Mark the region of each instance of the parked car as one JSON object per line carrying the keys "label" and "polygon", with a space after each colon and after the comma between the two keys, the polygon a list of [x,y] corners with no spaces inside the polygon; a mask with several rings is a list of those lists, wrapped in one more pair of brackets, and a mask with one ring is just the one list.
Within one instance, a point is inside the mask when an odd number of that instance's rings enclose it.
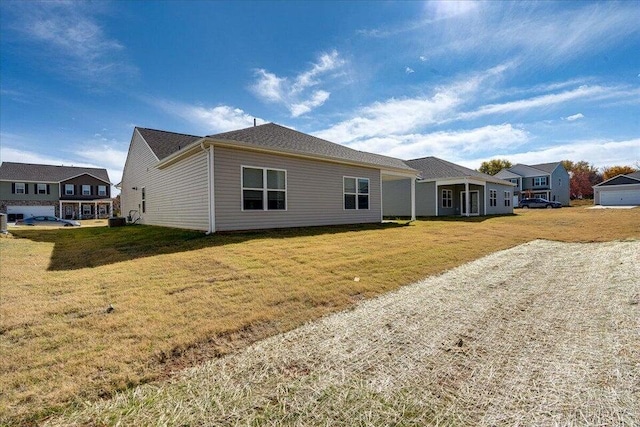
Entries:
{"label": "parked car", "polygon": [[525,198],[520,201],[518,206],[521,208],[562,208],[562,203],[555,201],[550,201],[546,199],[542,198]]}
{"label": "parked car", "polygon": [[80,226],[80,222],[73,220],[67,220],[59,218],[52,216],[33,216],[35,217],[24,218],[26,219],[16,221],[16,225],[45,226],[62,226],[66,227],[71,226]]}

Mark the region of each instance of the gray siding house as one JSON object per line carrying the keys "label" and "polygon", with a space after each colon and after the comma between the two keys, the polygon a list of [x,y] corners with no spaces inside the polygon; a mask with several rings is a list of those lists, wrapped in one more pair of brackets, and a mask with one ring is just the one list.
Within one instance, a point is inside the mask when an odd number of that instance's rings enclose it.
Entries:
{"label": "gray siding house", "polygon": [[[415,187],[415,212],[417,216],[466,216],[508,214],[514,213],[512,204],[514,184],[468,168],[434,157],[425,157],[406,161],[407,165],[418,170],[420,174]],[[383,204],[385,215],[390,216],[410,216],[411,190],[409,183],[402,181],[383,182]]]}
{"label": "gray siding house", "polygon": [[381,222],[383,214],[382,191],[384,182],[400,180],[414,187],[417,171],[399,159],[355,150],[275,124],[268,124],[203,137],[135,127],[120,186],[122,212],[133,220],[145,224],[200,230],[207,232]]}
{"label": "gray siding house", "polygon": [[111,197],[111,183],[106,169],[21,163],[13,162],[3,162],[0,166],[0,213],[7,213],[10,221],[18,219],[41,215],[57,216],[70,219],[97,218],[106,218],[112,215],[113,201]]}
{"label": "gray siding house", "polygon": [[568,206],[570,202],[570,176],[564,167],[561,162],[555,162],[532,165],[516,164],[510,168],[504,169],[494,176],[498,178],[509,181],[516,184],[514,203],[516,206],[522,198],[536,197],[541,197],[553,201],[558,201],[564,206]]}
{"label": "gray siding house", "polygon": [[594,186],[594,204],[605,206],[629,206],[640,205],[640,171],[629,174],[619,175]]}

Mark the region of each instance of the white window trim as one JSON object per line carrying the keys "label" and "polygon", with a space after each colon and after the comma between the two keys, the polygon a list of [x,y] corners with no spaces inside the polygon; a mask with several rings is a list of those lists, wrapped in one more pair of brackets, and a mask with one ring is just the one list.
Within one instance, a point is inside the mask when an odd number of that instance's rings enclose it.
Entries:
{"label": "white window trim", "polygon": [[[242,212],[262,212],[266,211],[279,212],[284,212],[288,211],[288,175],[287,170],[278,168],[246,165],[241,165],[240,170],[241,185],[240,188],[240,207]],[[244,187],[244,177],[243,170],[244,168],[259,169],[263,171],[263,188]],[[263,191],[263,209],[244,209],[244,190]],[[285,173],[285,186],[284,190],[280,189],[269,189],[267,186],[267,171],[270,170]],[[277,191],[285,193],[285,209],[268,209],[268,191]]]}
{"label": "white window trim", "polygon": [[[88,215],[92,215],[91,209],[91,205],[87,204],[83,204],[82,207],[82,214],[83,216]],[[89,213],[85,213],[85,211],[87,212]]]}
{"label": "white window trim", "polygon": [[[548,184],[548,178],[547,176],[544,176],[540,177],[534,177],[533,180],[533,185],[534,187],[538,187],[547,186]],[[541,183],[535,183],[538,181],[544,181]]]}
{"label": "white window trim", "polygon": [[[343,176],[343,192],[342,199],[343,211],[364,210],[370,210],[371,190],[370,183],[370,179],[365,177]],[[345,178],[356,179],[356,192],[354,193],[350,192],[346,192],[345,185]],[[355,195],[356,197],[355,205],[355,209],[346,209],[345,204],[345,195]],[[359,209],[358,198],[359,195],[367,195],[369,198],[366,209]],[[360,193],[359,191],[358,180],[367,180],[367,184],[368,192],[366,193]]]}
{"label": "white window trim", "polygon": [[[36,194],[41,194],[46,195],[47,193],[47,184],[45,183],[37,183],[36,186]],[[42,193],[41,191],[42,188]]]}
{"label": "white window trim", "polygon": [[[492,207],[497,207],[497,190],[493,189],[490,189],[489,192],[489,206]],[[492,203],[493,201],[493,205]]]}
{"label": "white window trim", "polygon": [[512,202],[511,193],[510,191],[504,191],[504,203],[505,207],[511,207]]}
{"label": "white window trim", "polygon": [[[26,185],[28,184],[21,182],[16,182],[14,186],[15,188],[15,193],[13,194],[26,194]],[[21,191],[19,191],[19,186],[21,186]]]}
{"label": "white window trim", "polygon": [[[91,194],[91,185],[87,185],[83,184],[81,187],[81,195],[86,196],[90,196]],[[87,187],[88,192],[85,195],[85,187]]]}
{"label": "white window trim", "polygon": [[[71,195],[75,195],[75,185],[71,184],[65,184],[64,187],[64,195],[67,196]],[[68,192],[67,190],[69,186],[71,190],[71,192]]]}
{"label": "white window trim", "polygon": [[[106,185],[99,185],[98,188],[98,195],[101,196],[106,196],[107,194],[107,190]],[[103,187],[104,191],[101,190]]]}
{"label": "white window trim", "polygon": [[[453,190],[451,189],[442,189],[442,197],[441,208],[448,209],[454,208],[453,207]],[[445,206],[445,200],[449,201],[450,206]],[[449,196],[445,199],[445,192],[449,192]]]}

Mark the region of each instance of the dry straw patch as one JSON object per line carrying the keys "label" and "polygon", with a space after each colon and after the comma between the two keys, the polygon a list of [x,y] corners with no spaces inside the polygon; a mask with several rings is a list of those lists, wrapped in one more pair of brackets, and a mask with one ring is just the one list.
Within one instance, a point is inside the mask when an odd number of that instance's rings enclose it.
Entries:
{"label": "dry straw patch", "polygon": [[[619,211],[573,208],[524,212],[505,217],[417,221],[407,226],[333,227],[207,236],[197,233],[151,227],[101,228],[79,228],[48,230],[13,229],[15,237],[0,240],[0,424],[30,424],[72,405],[111,395],[116,391],[167,377],[172,372],[236,350],[252,342],[294,328],[309,321],[349,307],[355,303],[503,249],[538,238],[587,242],[640,237],[640,210]],[[110,303],[116,310],[107,314],[106,309]]]}
{"label": "dry straw patch", "polygon": [[640,417],[640,367],[639,306],[633,301],[640,292],[640,242],[577,244],[537,241],[502,251],[357,306],[354,310],[339,313],[252,345],[244,351],[186,371],[167,384],[140,387],[109,400],[86,406],[82,411],[51,421],[48,425],[329,425],[635,425]]}

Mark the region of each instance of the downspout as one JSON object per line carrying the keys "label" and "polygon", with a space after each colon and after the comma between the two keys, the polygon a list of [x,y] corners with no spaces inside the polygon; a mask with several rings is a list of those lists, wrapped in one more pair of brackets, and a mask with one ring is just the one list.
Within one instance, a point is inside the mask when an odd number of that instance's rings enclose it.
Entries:
{"label": "downspout", "polygon": [[200,148],[207,153],[207,171],[208,203],[208,229],[205,235],[209,235],[215,232],[214,218],[213,205],[213,199],[214,195],[213,188],[213,153],[211,145],[208,150],[205,148],[204,141],[200,143]]}

